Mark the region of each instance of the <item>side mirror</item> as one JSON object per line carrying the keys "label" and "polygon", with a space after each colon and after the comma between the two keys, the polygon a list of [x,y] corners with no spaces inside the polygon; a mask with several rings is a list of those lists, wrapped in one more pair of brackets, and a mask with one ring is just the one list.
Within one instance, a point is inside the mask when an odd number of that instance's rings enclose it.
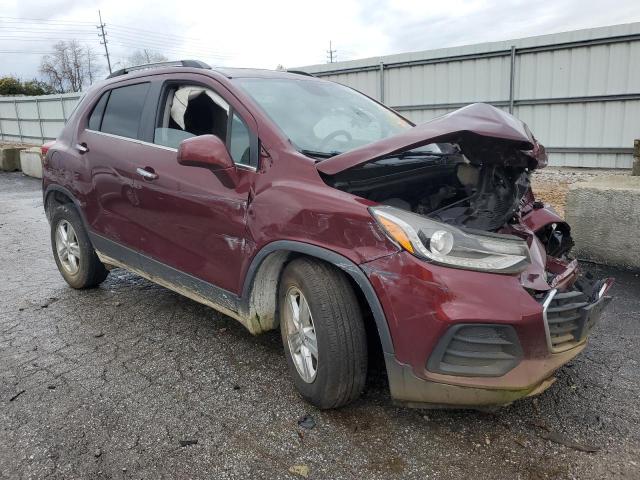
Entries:
{"label": "side mirror", "polygon": [[234,168],[234,163],[229,154],[224,143],[216,136],[209,134],[190,138],[182,141],[179,145],[177,156],[177,160],[180,165],[202,167],[209,168],[213,170],[225,170]]}

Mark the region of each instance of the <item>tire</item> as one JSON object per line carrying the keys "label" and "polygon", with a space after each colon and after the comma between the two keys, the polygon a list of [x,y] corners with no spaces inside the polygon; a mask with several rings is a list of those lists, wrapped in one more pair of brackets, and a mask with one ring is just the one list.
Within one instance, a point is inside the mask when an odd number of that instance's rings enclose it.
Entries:
{"label": "tire", "polygon": [[[108,271],[100,261],[90,241],[83,223],[76,209],[70,204],[64,204],[54,207],[51,216],[51,242],[54,259],[61,274],[66,282],[75,289],[85,289],[97,286],[107,277]],[[69,243],[65,244],[64,236],[58,233],[59,228],[65,231],[69,239]],[[75,262],[71,260],[71,257],[77,258]],[[65,253],[72,254],[65,257]]]}
{"label": "tire", "polygon": [[[290,374],[299,393],[308,402],[321,409],[337,408],[357,400],[364,388],[367,372],[367,339],[360,306],[352,287],[343,273],[330,265],[310,258],[299,258],[288,264],[282,275],[279,287],[278,306],[282,340]],[[303,330],[315,334],[316,356],[313,355],[313,336],[301,332],[292,319],[295,309],[290,302],[297,304],[298,311],[303,312],[302,305],[307,304],[310,315]],[[300,312],[298,326],[305,323],[305,314]]]}

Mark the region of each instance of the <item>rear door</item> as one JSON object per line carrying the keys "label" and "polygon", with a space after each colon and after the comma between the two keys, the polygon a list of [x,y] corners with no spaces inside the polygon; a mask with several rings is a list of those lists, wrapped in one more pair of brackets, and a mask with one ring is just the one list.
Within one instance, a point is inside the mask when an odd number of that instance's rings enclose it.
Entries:
{"label": "rear door", "polygon": [[134,221],[139,203],[134,183],[136,176],[134,159],[141,155],[140,134],[141,119],[146,99],[150,89],[150,82],[140,82],[111,88],[102,93],[92,110],[85,127],[78,134],[78,143],[87,150],[82,156],[91,173],[90,193],[86,196],[91,204],[86,209],[88,220],[92,231],[108,239],[136,250],[141,249],[141,234]]}
{"label": "rear door", "polygon": [[[195,74],[186,74],[178,80],[169,76],[161,76],[154,83],[148,108],[144,115],[144,140],[135,164],[137,172],[135,187],[139,201],[135,218],[137,231],[142,235],[142,252],[149,257],[233,293],[238,293],[241,262],[252,246],[246,227],[248,201],[256,174],[258,152],[255,120],[228,91],[209,77]],[[236,178],[223,176],[205,168],[179,165],[177,161],[177,148],[183,139],[204,134],[214,134],[226,143],[229,151],[236,164]]]}

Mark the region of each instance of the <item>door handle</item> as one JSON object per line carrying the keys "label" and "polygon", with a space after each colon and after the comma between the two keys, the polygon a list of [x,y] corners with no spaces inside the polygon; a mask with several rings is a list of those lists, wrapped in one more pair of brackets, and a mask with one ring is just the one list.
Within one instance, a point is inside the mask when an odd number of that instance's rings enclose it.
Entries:
{"label": "door handle", "polygon": [[89,150],[86,143],[78,143],[75,145],[75,149],[81,154],[87,153]]}
{"label": "door handle", "polygon": [[136,169],[137,173],[147,180],[154,180],[158,178],[158,176],[152,168],[150,167],[140,168],[140,167]]}

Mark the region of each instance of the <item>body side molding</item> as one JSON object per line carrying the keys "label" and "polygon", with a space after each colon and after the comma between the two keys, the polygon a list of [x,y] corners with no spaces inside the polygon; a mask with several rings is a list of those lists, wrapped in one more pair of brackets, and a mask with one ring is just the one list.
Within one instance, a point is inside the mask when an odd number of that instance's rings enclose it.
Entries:
{"label": "body side molding", "polygon": [[136,251],[115,242],[93,232],[89,231],[91,241],[100,259],[104,263],[121,267],[140,275],[149,280],[161,285],[196,301],[211,307],[239,321],[253,333],[257,333],[238,312],[239,298],[233,293],[174,268]]}

